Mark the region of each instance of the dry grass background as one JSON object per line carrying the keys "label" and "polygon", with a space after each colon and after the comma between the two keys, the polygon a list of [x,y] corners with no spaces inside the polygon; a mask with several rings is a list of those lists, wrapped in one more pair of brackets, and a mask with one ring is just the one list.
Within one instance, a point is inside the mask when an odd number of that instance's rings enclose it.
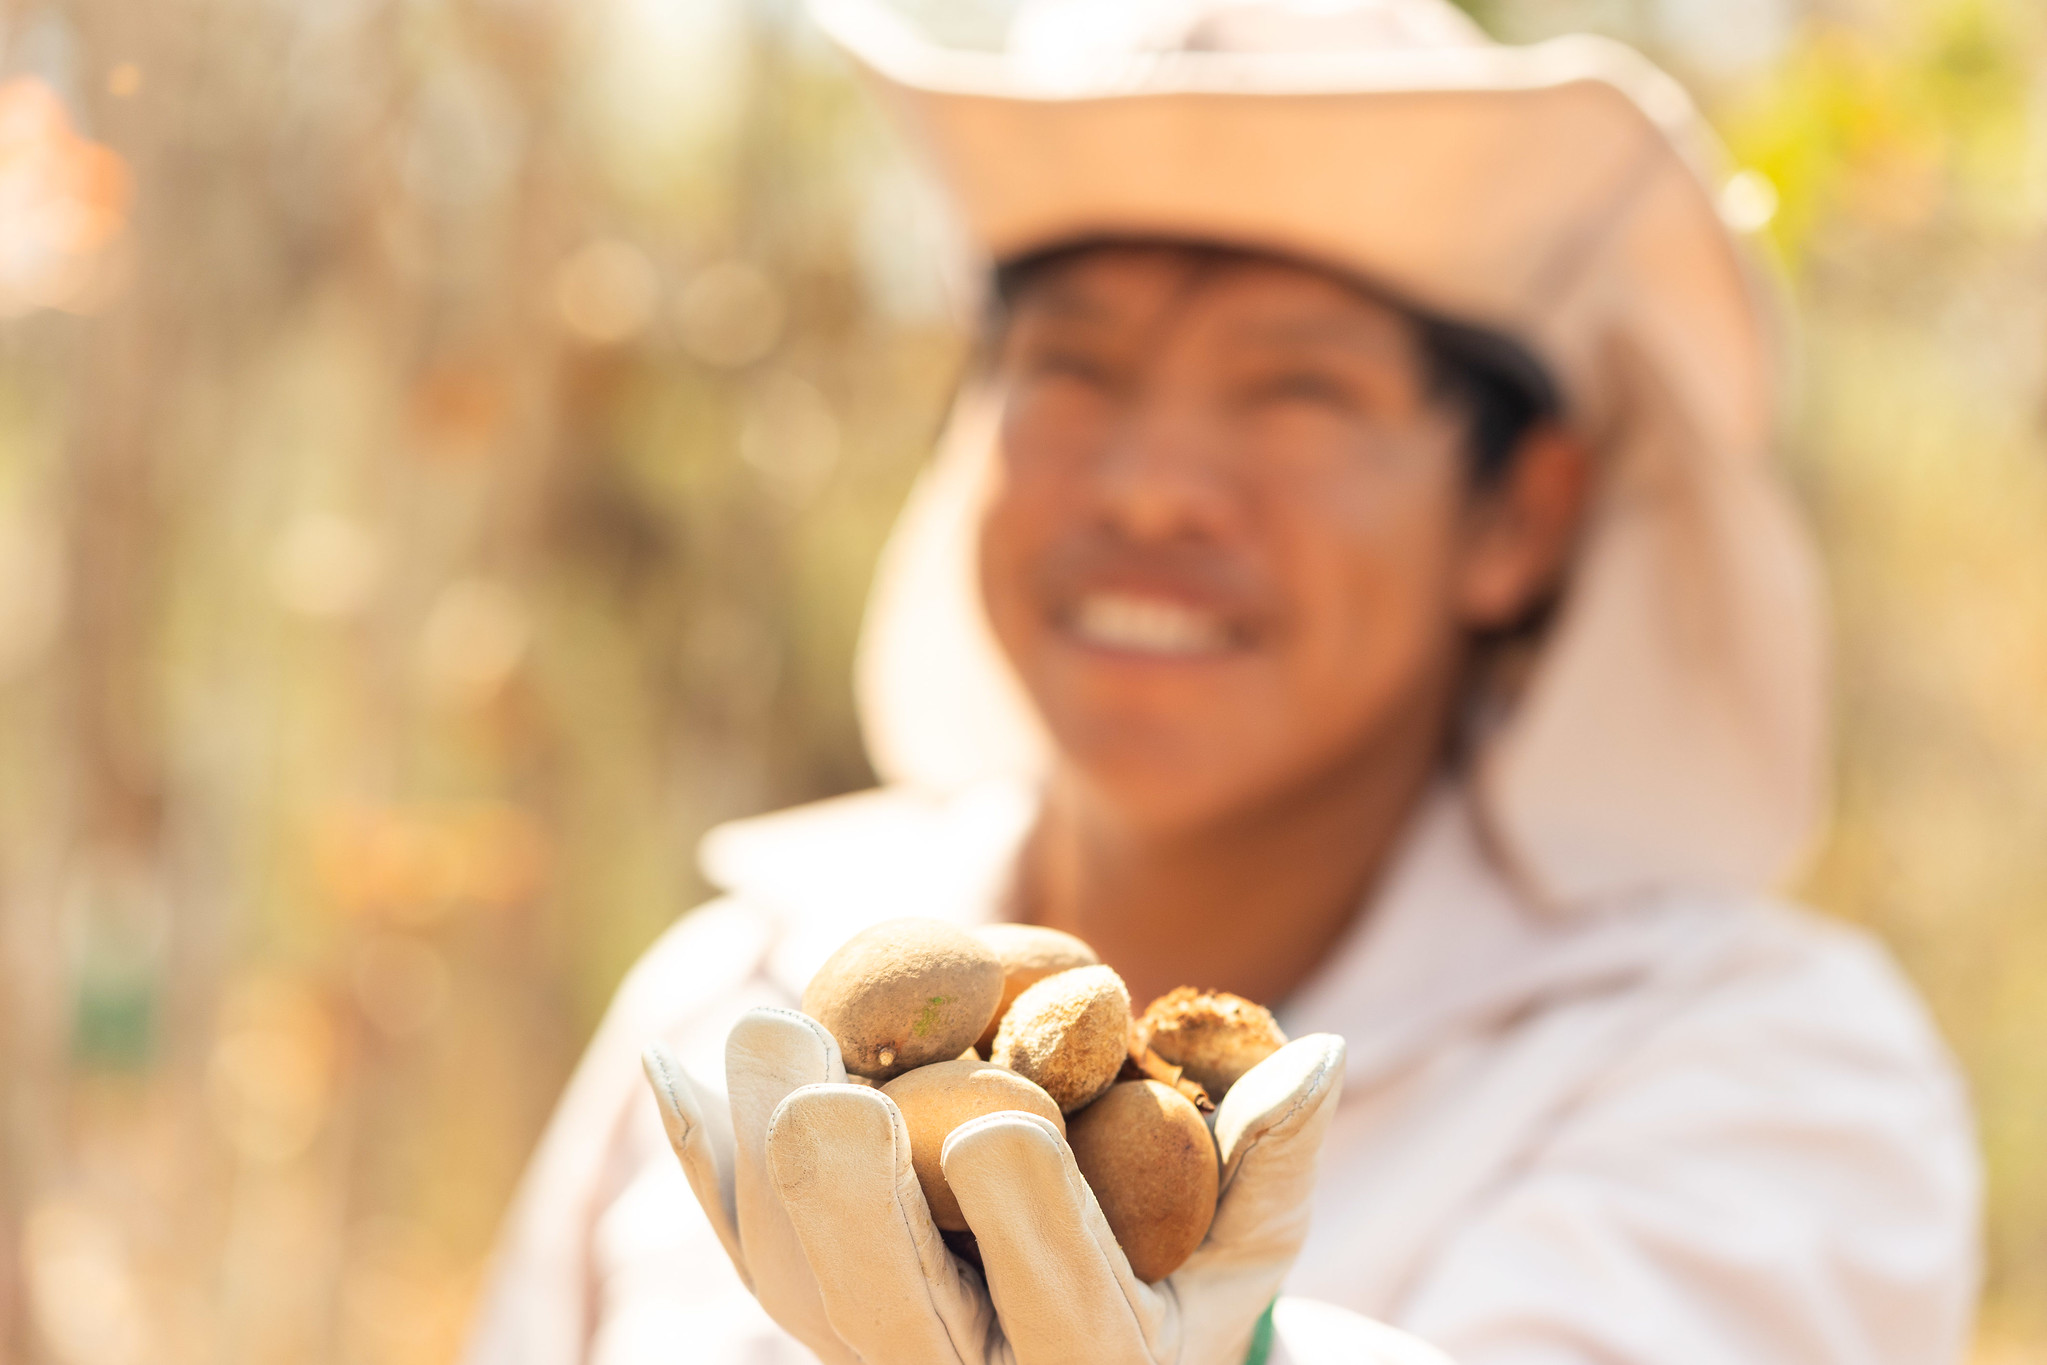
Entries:
{"label": "dry grass background", "polygon": [[[961,360],[917,185],[840,66],[781,0],[3,0],[0,31],[0,1358],[65,1365],[448,1361],[502,1203],[579,1044],[631,956],[698,895],[693,839],[715,820],[866,783],[845,682],[864,578]],[[1788,455],[1825,538],[1840,616],[1841,817],[1804,890],[1825,909],[1875,926],[1923,986],[1976,1085],[1993,1182],[1984,1362],[2047,1359],[2047,28],[2035,0],[1493,0],[1482,15],[1510,37],[1593,26],[1645,44],[1698,85],[1749,175],[1730,207],[1771,221],[1805,339]]]}

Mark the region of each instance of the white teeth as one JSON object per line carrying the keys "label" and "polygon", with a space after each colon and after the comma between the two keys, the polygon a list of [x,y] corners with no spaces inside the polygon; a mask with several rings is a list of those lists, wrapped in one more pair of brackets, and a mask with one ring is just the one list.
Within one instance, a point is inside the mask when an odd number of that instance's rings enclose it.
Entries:
{"label": "white teeth", "polygon": [[1081,600],[1071,620],[1074,633],[1090,643],[1121,650],[1179,656],[1220,652],[1229,646],[1229,633],[1223,621],[1213,614],[1157,597],[1114,593],[1093,594]]}

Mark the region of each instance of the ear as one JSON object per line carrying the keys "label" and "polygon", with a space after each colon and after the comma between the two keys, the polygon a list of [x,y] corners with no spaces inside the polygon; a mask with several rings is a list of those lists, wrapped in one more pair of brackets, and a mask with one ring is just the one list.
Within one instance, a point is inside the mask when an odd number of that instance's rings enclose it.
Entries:
{"label": "ear", "polygon": [[1526,434],[1505,471],[1491,485],[1474,492],[1467,512],[1465,546],[1457,589],[1459,613],[1466,627],[1482,632],[1514,626],[1557,585],[1574,548],[1589,490],[1591,457],[1583,442],[1559,425],[1544,424]]}

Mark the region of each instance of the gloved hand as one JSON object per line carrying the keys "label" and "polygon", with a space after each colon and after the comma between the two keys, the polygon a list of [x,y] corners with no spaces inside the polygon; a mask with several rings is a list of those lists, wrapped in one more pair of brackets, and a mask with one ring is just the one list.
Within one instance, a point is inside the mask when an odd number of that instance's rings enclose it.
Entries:
{"label": "gloved hand", "polygon": [[[728,1037],[729,1136],[680,1067],[658,1046],[646,1053],[646,1069],[684,1173],[742,1278],[774,1320],[832,1365],[1064,1365],[1081,1360],[1112,1365],[1237,1365],[1272,1336],[1261,1320],[1305,1237],[1316,1158],[1341,1082],[1343,1043],[1329,1034],[1298,1038],[1240,1079],[1225,1096],[1214,1125],[1223,1164],[1220,1203],[1206,1241],[1177,1272],[1154,1286],[1136,1279],[1056,1128],[1032,1114],[1000,1113],[973,1120],[948,1137],[940,1161],[980,1246],[984,1276],[952,1257],[932,1222],[911,1164],[907,1130],[894,1103],[876,1089],[847,1084],[837,1045],[823,1026],[796,1011],[762,1008],[746,1014]],[[1407,1357],[1403,1337],[1337,1309],[1279,1316],[1313,1323],[1315,1339],[1353,1361]]]}

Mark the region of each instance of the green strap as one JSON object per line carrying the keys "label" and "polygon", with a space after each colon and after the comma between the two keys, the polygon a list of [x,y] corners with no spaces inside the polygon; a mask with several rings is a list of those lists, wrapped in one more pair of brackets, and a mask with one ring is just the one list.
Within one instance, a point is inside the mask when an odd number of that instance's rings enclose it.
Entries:
{"label": "green strap", "polygon": [[1265,1365],[1273,1347],[1275,1332],[1273,1317],[1276,1298],[1264,1311],[1254,1327],[1252,1338],[1243,1365]]}

